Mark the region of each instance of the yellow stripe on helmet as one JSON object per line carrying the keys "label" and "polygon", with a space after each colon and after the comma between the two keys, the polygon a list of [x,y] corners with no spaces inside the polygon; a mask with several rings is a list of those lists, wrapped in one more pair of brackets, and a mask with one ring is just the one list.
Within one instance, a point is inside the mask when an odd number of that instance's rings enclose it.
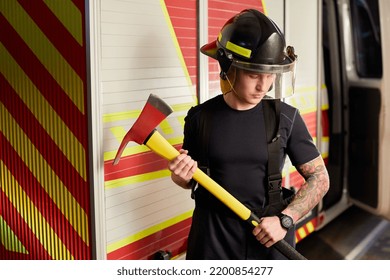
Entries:
{"label": "yellow stripe on helmet", "polygon": [[243,47],[237,45],[229,41],[228,41],[226,45],[226,49],[227,49],[235,53],[244,57],[249,58],[251,57],[251,53],[252,51]]}

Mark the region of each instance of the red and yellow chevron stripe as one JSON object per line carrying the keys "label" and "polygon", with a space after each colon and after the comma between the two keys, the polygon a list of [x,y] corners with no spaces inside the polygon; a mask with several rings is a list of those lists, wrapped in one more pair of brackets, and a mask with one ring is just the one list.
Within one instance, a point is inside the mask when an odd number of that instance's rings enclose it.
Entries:
{"label": "red and yellow chevron stripe", "polygon": [[296,238],[296,243],[297,243],[312,233],[316,229],[317,225],[317,218],[314,218],[296,230],[295,236]]}
{"label": "red and yellow chevron stripe", "polygon": [[90,206],[88,174],[88,125],[86,101],[86,53],[84,25],[85,13],[85,4],[83,0],[66,1],[44,0],[11,0],[0,2],[0,24],[2,28],[0,35],[0,137],[1,144],[0,157],[0,259],[91,259],[90,238]]}

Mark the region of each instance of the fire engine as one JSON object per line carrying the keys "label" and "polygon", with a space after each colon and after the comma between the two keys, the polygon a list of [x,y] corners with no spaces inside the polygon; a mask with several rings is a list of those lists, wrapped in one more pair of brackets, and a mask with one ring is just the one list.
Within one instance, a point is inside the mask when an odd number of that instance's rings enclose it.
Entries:
{"label": "fire engine", "polygon": [[[173,259],[183,258],[194,205],[189,193],[176,186],[171,180],[166,161],[142,145],[130,143],[126,146],[119,165],[112,164],[121,141],[140,113],[151,92],[168,103],[175,111],[156,128],[178,150],[182,144],[184,118],[189,108],[219,94],[219,71],[217,63],[199,54],[199,46],[217,38],[220,28],[229,17],[244,9],[255,8],[270,16],[283,30],[288,45],[294,46],[298,59],[295,95],[284,101],[298,108],[326,162],[331,181],[330,189],[323,201],[297,224],[296,237],[297,242],[326,225],[353,204],[386,219],[390,219],[390,174],[386,170],[386,159],[390,158],[390,98],[390,77],[389,54],[385,51],[390,48],[390,2],[385,0],[291,0],[187,0],[74,0],[70,1],[42,0],[0,0],[0,144],[0,259]],[[303,180],[287,159],[283,173],[284,187],[299,188]]]}

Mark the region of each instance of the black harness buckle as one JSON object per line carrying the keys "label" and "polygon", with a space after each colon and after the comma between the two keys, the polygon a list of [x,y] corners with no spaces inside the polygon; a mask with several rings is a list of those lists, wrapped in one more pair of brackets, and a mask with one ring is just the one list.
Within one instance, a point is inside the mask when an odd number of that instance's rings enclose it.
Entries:
{"label": "black harness buckle", "polygon": [[280,192],[282,185],[282,179],[280,175],[281,174],[275,174],[277,175],[272,175],[268,177],[268,182],[269,190],[279,190]]}

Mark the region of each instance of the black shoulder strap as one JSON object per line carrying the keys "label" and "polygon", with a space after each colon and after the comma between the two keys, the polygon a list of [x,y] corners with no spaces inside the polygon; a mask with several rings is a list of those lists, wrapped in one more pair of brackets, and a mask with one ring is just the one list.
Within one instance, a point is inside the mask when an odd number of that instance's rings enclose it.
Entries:
{"label": "black shoulder strap", "polygon": [[266,127],[267,139],[270,143],[276,136],[280,136],[278,134],[280,118],[280,100],[278,99],[264,99],[263,102],[263,107],[266,123]]}
{"label": "black shoulder strap", "polygon": [[271,100],[263,99],[263,107],[265,123],[267,140],[268,156],[268,166],[267,170],[268,174],[268,195],[269,201],[267,202],[271,205],[275,203],[280,203],[281,195],[281,188],[282,176],[279,170],[280,162],[279,164],[280,142],[279,128],[280,118],[280,110],[281,102],[279,99]]}

